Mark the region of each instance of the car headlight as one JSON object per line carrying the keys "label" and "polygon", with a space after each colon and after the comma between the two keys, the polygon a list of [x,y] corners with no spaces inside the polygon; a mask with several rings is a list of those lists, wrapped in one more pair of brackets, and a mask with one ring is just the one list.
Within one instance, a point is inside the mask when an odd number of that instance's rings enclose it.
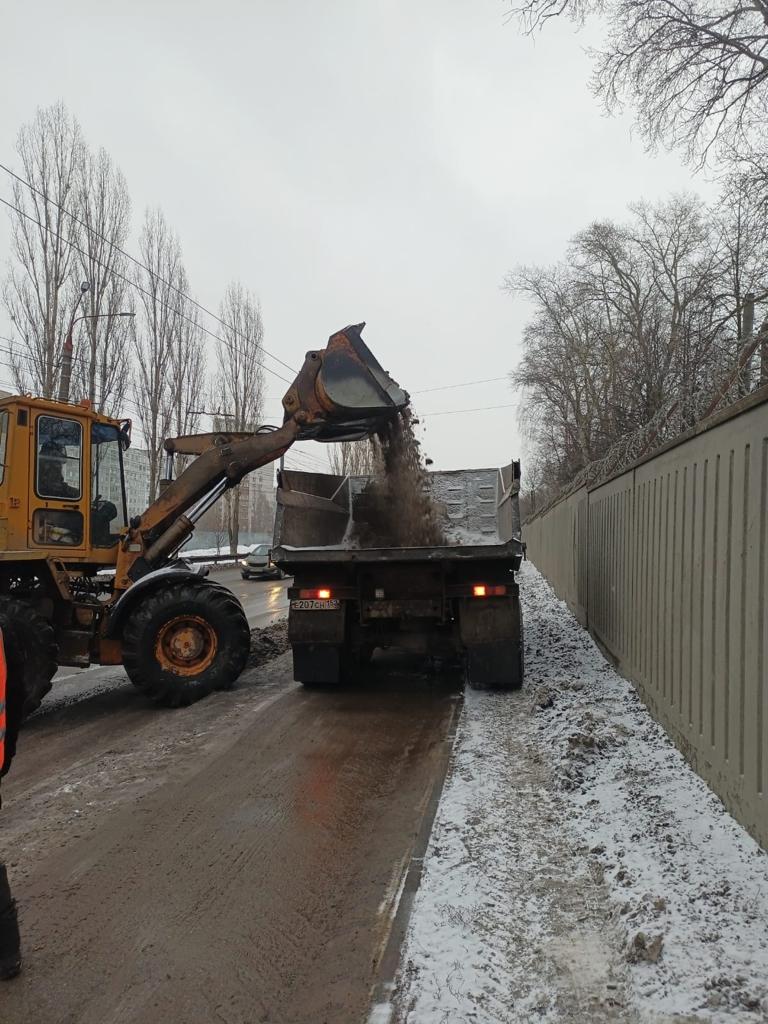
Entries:
{"label": "car headlight", "polygon": [[248,564],[246,560],[241,560],[240,562],[241,566],[247,567],[247,563]]}

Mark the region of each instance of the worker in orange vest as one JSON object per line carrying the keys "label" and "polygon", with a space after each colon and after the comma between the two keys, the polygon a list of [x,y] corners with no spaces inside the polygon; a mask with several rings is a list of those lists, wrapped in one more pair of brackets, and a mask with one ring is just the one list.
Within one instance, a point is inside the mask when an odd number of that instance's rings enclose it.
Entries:
{"label": "worker in orange vest", "polygon": [[[2,630],[0,628],[0,776],[4,776],[8,770],[15,751],[23,700],[17,689],[8,678],[6,654]],[[9,980],[17,976],[21,968],[20,942],[16,906],[11,894],[5,865],[0,861],[0,981]]]}

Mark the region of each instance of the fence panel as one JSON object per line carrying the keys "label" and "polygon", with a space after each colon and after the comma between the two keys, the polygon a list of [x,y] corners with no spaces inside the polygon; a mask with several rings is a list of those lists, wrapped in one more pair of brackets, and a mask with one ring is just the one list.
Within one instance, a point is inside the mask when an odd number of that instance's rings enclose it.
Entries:
{"label": "fence panel", "polygon": [[588,492],[583,488],[559,503],[545,515],[534,519],[526,525],[524,533],[529,557],[550,582],[558,596],[565,601],[583,625],[587,625],[586,608],[589,575],[588,554],[589,545],[588,530]]}
{"label": "fence panel", "polygon": [[638,689],[652,713],[732,812],[764,846],[768,846],[768,721],[768,661],[768,393],[765,389],[606,483],[568,497],[525,526],[529,556]]}

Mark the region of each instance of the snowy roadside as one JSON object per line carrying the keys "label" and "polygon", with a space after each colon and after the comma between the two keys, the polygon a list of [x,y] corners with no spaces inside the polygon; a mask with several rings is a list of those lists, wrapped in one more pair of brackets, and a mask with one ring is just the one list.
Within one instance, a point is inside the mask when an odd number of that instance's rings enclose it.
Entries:
{"label": "snowy roadside", "polygon": [[451,767],[439,806],[403,950],[391,1013],[378,1006],[375,1020],[393,1019],[404,1024],[508,1024],[531,1021],[752,1022],[768,1019],[768,857],[731,818],[650,717],[631,686],[608,665],[590,638],[529,563],[520,575],[526,626],[527,683],[519,694],[467,693]]}

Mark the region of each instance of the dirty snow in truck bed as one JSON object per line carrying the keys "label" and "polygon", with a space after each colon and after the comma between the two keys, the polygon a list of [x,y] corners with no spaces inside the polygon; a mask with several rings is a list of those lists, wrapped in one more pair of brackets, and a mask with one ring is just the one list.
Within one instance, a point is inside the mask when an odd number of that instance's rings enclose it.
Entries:
{"label": "dirty snow in truck bed", "polygon": [[523,693],[467,693],[452,763],[439,806],[401,958],[392,1005],[375,1007],[372,1019],[415,1024],[509,1024],[513,1022],[754,1022],[768,1019],[768,857],[723,808],[651,718],[630,685],[607,664],[593,642],[530,564],[520,573],[526,628],[527,682]]}

